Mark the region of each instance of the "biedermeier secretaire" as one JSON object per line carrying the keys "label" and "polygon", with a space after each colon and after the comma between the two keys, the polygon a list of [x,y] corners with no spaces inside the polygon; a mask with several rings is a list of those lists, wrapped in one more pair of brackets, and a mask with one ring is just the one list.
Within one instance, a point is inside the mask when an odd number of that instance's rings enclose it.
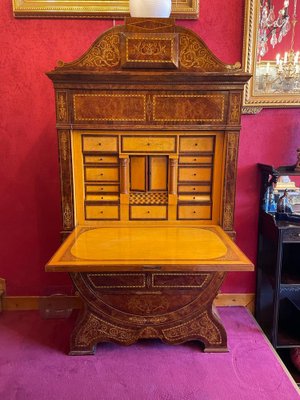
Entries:
{"label": "biedermeier secretaire", "polygon": [[206,351],[225,351],[227,347],[226,332],[213,307],[213,302],[227,271],[252,270],[252,264],[231,240],[234,236],[233,221],[237,159],[243,86],[250,77],[236,65],[226,65],[213,55],[199,37],[189,30],[175,25],[174,19],[127,18],[124,25],[117,26],[102,34],[85,54],[76,61],[68,63],[59,62],[55,70],[47,74],[54,84],[56,96],[56,107],[60,162],[61,189],[64,243],[46,266],[46,271],[68,271],[84,304],[71,338],[71,354],[93,354],[97,342],[110,341],[128,345],[142,338],[159,338],[167,343],[176,344],[191,340],[200,340]]}

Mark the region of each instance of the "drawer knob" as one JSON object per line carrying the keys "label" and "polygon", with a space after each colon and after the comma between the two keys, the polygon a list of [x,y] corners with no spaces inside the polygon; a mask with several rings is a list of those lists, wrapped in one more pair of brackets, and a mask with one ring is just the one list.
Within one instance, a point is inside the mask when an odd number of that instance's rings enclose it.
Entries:
{"label": "drawer knob", "polygon": [[147,146],[150,146],[150,143],[148,141]]}
{"label": "drawer knob", "polygon": [[150,211],[148,209],[147,214],[150,214]]}
{"label": "drawer knob", "polygon": [[98,160],[102,161],[104,159],[101,158]]}
{"label": "drawer knob", "polygon": [[103,214],[103,211],[100,211],[100,214]]}
{"label": "drawer knob", "polygon": [[196,176],[196,173],[192,174],[195,176]]}
{"label": "drawer knob", "polygon": [[300,233],[298,233],[297,236],[300,237]]}
{"label": "drawer knob", "polygon": [[193,214],[196,214],[196,211],[193,211]]}
{"label": "drawer knob", "polygon": [[100,176],[103,176],[103,173],[100,173]]}
{"label": "drawer knob", "polygon": [[195,143],[195,146],[198,146],[198,143]]}
{"label": "drawer knob", "polygon": [[103,143],[99,142],[98,145],[101,146],[102,144]]}
{"label": "drawer knob", "polygon": [[102,191],[105,189],[103,188],[99,189]]}
{"label": "drawer knob", "polygon": [[193,188],[194,192],[196,189],[197,188]]}
{"label": "drawer knob", "polygon": [[193,196],[193,200],[194,199],[197,197]]}
{"label": "drawer knob", "polygon": [[195,157],[193,161],[197,161],[197,159]]}

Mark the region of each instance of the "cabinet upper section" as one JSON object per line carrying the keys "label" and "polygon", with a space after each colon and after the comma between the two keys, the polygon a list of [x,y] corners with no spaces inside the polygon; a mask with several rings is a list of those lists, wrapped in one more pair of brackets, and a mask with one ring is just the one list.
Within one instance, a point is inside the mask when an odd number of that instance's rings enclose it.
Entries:
{"label": "cabinet upper section", "polygon": [[93,44],[89,50],[78,59],[70,63],[59,62],[57,67],[47,74],[54,83],[57,90],[57,124],[75,124],[82,125],[117,124],[162,125],[167,124],[176,125],[180,124],[195,125],[240,125],[241,92],[250,75],[243,72],[240,68],[240,64],[228,65],[220,61],[207,47],[199,37],[189,30],[175,25],[173,19],[149,19],[127,18],[124,25],[117,26],[103,33]]}

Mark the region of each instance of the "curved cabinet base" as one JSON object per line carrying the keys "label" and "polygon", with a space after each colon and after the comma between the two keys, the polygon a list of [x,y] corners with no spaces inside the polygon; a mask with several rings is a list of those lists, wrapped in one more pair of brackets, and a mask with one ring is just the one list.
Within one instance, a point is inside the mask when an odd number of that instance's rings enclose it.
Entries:
{"label": "curved cabinet base", "polygon": [[[217,272],[193,273],[156,273],[144,273],[110,274],[110,287],[99,287],[99,274],[89,273],[72,273],[71,277],[84,303],[84,307],[79,316],[71,338],[70,355],[83,355],[94,354],[97,343],[104,342],[113,342],[124,345],[130,345],[141,339],[148,339],[157,338],[168,344],[178,344],[193,340],[199,341],[203,344],[205,352],[222,352],[227,351],[227,339],[225,330],[218,316],[212,306],[213,300],[216,296],[225,274]],[[131,288],[130,282],[138,278],[145,283],[145,289]],[[116,285],[112,285],[115,278]],[[155,282],[162,283],[155,286]],[[185,282],[191,283],[185,286]]]}

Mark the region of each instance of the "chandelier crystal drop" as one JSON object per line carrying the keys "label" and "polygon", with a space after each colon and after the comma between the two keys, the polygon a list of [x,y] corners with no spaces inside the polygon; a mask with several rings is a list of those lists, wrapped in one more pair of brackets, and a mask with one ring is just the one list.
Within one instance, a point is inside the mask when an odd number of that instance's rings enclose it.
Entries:
{"label": "chandelier crystal drop", "polygon": [[269,41],[273,48],[282,41],[283,37],[288,33],[291,27],[290,24],[290,17],[288,13],[289,0],[284,0],[282,8],[278,12],[277,19],[275,15],[273,0],[261,0],[260,5],[259,31],[258,38],[258,49],[257,53],[259,58],[264,57],[268,50],[268,43]]}

